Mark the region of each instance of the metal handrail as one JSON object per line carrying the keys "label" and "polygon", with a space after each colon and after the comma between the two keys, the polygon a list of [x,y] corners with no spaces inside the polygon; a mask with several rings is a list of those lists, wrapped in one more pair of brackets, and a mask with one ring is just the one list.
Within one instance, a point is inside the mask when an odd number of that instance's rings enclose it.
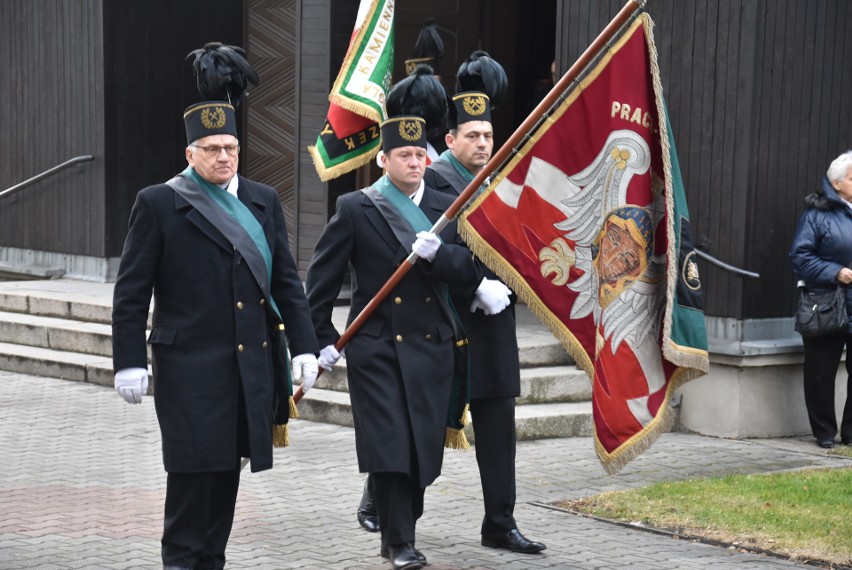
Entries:
{"label": "metal handrail", "polygon": [[5,190],[0,193],[0,198],[23,189],[31,185],[73,165],[94,160],[93,155],[81,155],[64,162],[20,183]]}
{"label": "metal handrail", "polygon": [[697,256],[720,268],[740,276],[757,279],[761,276],[758,273],[739,268],[724,262],[697,248],[694,249]]}

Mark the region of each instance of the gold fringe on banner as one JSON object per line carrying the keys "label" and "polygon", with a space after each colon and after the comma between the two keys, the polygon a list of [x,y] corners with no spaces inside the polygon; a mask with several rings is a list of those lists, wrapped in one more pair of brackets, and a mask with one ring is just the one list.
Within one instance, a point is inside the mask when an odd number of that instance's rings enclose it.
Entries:
{"label": "gold fringe on banner", "polygon": [[307,148],[319,177],[322,182],[327,182],[344,174],[373,161],[378,152],[378,146],[373,153],[363,154],[331,167],[327,168],[324,163],[321,155],[314,145],[309,145]]}

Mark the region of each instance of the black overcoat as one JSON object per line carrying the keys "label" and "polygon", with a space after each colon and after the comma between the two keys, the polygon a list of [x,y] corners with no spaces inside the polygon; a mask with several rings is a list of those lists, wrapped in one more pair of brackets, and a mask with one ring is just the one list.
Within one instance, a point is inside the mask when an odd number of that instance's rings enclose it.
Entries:
{"label": "black overcoat", "polygon": [[[238,251],[191,204],[164,183],[140,190],[134,204],[114,291],[113,324],[113,354],[115,370],[131,367],[146,367],[146,322],[152,291],[154,298],[153,322],[149,339],[152,349],[154,400],[161,432],[164,466],[168,472],[201,472],[233,469],[238,456],[238,409],[240,382],[244,393],[248,432],[241,439],[249,444],[252,472],[272,467],[271,434],[274,402],[273,339],[269,333],[279,322]],[[262,224],[272,255],[271,295],[282,314],[291,355],[319,352],[304,291],[288,246],[284,216],[275,190],[240,176],[237,195]]]}
{"label": "black overcoat", "polygon": [[[520,395],[520,371],[516,327],[515,303],[516,297],[513,293],[510,306],[495,315],[486,315],[480,308],[471,314],[468,305],[457,307],[470,343],[469,352],[471,363],[471,398],[502,397],[516,397]],[[427,166],[424,179],[428,185],[455,198],[466,188],[455,187],[431,168]],[[500,279],[497,275],[477,259],[481,274],[488,279]]]}
{"label": "black overcoat", "polygon": [[[450,320],[442,310],[430,280],[464,287],[477,283],[480,278],[470,253],[458,237],[455,223],[450,223],[440,235],[444,241],[433,262],[418,261],[346,346],[345,351],[359,465],[361,472],[405,472],[422,487],[426,487],[440,474],[453,368],[453,331]],[[320,346],[335,343],[340,335],[331,322],[332,309],[347,269],[351,272],[352,298],[349,322],[353,320],[379,290],[411,250],[401,245],[378,210],[362,192],[356,191],[338,198],[337,210],[318,241],[306,280],[308,296]],[[453,200],[426,187],[420,207],[430,221],[436,221]]]}

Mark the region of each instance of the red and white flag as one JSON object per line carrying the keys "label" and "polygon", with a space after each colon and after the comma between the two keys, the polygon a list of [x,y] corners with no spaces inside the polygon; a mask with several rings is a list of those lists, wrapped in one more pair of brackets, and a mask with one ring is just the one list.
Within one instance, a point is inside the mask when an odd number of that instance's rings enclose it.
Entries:
{"label": "red and white flag", "polygon": [[605,470],[615,472],[646,448],[671,425],[670,395],[678,385],[708,371],[707,345],[700,286],[679,167],[661,89],[650,16],[642,13],[594,66],[477,200],[461,215],[460,230],[475,253],[510,285],[561,341],[593,381],[593,412],[596,450]]}

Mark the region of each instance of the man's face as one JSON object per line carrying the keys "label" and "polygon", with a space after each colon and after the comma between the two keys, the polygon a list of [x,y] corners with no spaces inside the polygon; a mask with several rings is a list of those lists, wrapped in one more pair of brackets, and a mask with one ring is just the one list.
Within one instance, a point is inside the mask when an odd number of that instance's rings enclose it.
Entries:
{"label": "man's face", "polygon": [[214,184],[219,185],[229,182],[237,172],[239,160],[239,141],[231,135],[221,134],[200,138],[186,148],[186,160],[202,178]]}
{"label": "man's face", "polygon": [[418,189],[424,174],[426,163],[426,149],[418,146],[408,146],[393,149],[382,155],[383,166],[392,182],[401,190],[408,195],[413,194]]}
{"label": "man's face", "polygon": [[493,129],[491,123],[484,121],[469,121],[459,125],[454,134],[448,133],[445,139],[448,147],[459,162],[471,173],[478,173],[485,165],[491,157],[493,149]]}

